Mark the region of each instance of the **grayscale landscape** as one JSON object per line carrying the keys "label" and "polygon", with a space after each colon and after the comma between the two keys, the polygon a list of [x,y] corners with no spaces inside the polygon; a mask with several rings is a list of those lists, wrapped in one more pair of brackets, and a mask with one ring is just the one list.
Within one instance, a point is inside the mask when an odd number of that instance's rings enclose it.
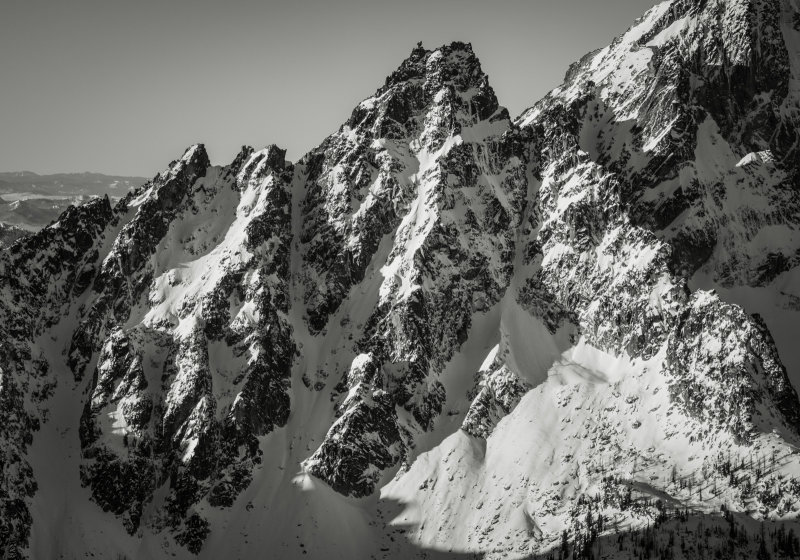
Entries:
{"label": "grayscale landscape", "polygon": [[303,155],[290,159],[281,144],[242,148],[221,165],[202,142],[164,157],[165,165],[151,180],[94,174],[0,174],[0,221],[11,239],[0,251],[0,558],[543,559],[790,559],[800,554],[800,0],[666,0],[620,24],[617,37],[568,66],[562,83],[512,115],[469,41],[427,45],[409,36],[407,56],[355,106],[336,129]]}

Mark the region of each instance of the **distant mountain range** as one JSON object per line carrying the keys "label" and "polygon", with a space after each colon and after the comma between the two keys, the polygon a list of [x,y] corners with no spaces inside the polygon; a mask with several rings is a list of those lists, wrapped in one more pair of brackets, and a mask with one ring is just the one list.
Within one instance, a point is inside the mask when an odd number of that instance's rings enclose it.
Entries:
{"label": "distant mountain range", "polygon": [[107,195],[113,200],[118,200],[131,190],[144,184],[148,179],[141,177],[112,176],[89,172],[42,175],[28,171],[0,173],[0,248],[16,239],[26,231],[31,232],[37,231],[55,220],[69,205],[80,203],[94,197],[101,197]]}
{"label": "distant mountain range", "polygon": [[113,176],[90,172],[78,173],[66,173],[43,175],[27,171],[19,172],[0,172],[0,195],[8,194],[23,193],[35,194],[47,196],[102,196],[107,194],[114,197],[122,197],[128,191],[145,183],[148,179],[141,177]]}

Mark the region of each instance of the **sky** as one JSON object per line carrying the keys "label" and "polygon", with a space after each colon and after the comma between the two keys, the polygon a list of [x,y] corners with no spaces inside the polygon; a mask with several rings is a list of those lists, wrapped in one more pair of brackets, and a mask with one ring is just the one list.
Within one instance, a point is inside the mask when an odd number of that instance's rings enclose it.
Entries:
{"label": "sky", "polygon": [[409,54],[418,40],[429,49],[457,40],[471,43],[500,101],[514,117],[560,83],[569,64],[624,32],[656,0],[215,0],[0,0],[0,171],[69,172],[89,171],[151,177],[195,142],[205,143],[213,164],[228,164],[244,143],[258,148],[273,143],[287,149],[287,158],[295,161],[345,122],[357,102],[371,95]]}

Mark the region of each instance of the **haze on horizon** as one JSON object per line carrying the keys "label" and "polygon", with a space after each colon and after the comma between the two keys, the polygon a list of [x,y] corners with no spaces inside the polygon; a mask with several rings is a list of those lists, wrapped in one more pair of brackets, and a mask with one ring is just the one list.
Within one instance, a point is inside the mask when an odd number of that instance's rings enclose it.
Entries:
{"label": "haze on horizon", "polygon": [[272,143],[287,149],[287,158],[296,160],[338,128],[359,101],[372,94],[420,40],[429,49],[457,40],[471,43],[500,101],[515,116],[560,83],[569,64],[594,49],[602,47],[625,30],[653,4],[653,0],[499,0],[492,2],[473,0],[356,0],[232,1],[186,0],[125,2],[118,0],[4,0],[0,22],[0,74],[3,83],[0,105],[0,171],[30,171],[48,173],[91,171],[119,175],[153,176],[195,142],[205,143],[214,164],[228,164],[244,143],[259,147]]}

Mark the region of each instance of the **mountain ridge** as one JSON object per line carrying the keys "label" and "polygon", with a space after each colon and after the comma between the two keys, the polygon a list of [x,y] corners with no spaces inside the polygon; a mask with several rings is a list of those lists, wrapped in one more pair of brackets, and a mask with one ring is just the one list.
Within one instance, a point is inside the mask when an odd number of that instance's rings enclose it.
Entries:
{"label": "mountain ridge", "polygon": [[[553,553],[566,534],[576,555],[610,532],[602,524],[642,529],[663,514],[663,503],[711,516],[721,506],[755,519],[795,519],[800,500],[798,360],[780,326],[797,325],[799,307],[791,307],[799,246],[772,230],[793,232],[797,215],[796,134],[796,66],[776,56],[782,72],[749,72],[763,63],[740,53],[799,44],[794,3],[743,2],[662,2],[646,14],[626,35],[571,67],[565,84],[513,121],[499,103],[469,44],[455,43],[429,51],[419,45],[375,94],[360,103],[342,127],[293,165],[279,147],[243,148],[229,166],[213,166],[199,143],[113,207],[106,198],[69,210],[59,221],[0,256],[4,345],[4,451],[3,554],[21,553],[29,544],[36,558],[95,545],[95,550],[141,557],[230,552],[244,556],[265,545],[283,557],[326,554],[398,556],[412,546],[496,557]],[[718,75],[696,61],[696,44],[710,61],[720,52],[734,75],[752,76],[743,91],[728,88],[718,99],[693,86],[691,68]],[[38,439],[66,447],[75,471],[63,496],[46,477],[37,498],[37,472],[47,472]],[[59,530],[42,511],[58,501],[81,501]],[[68,443],[58,441],[47,415],[80,418]],[[780,35],[729,33],[742,25],[758,30],[764,20],[780,24]],[[776,132],[768,141],[753,125],[763,117]],[[736,107],[720,127],[720,97]],[[93,532],[101,508],[110,537]],[[748,154],[767,151],[772,155],[739,167]],[[780,100],[765,105],[758,100],[777,89]],[[225,539],[234,526],[248,538]],[[620,547],[620,557],[635,556],[635,548]],[[765,319],[748,314],[755,301]]]}

